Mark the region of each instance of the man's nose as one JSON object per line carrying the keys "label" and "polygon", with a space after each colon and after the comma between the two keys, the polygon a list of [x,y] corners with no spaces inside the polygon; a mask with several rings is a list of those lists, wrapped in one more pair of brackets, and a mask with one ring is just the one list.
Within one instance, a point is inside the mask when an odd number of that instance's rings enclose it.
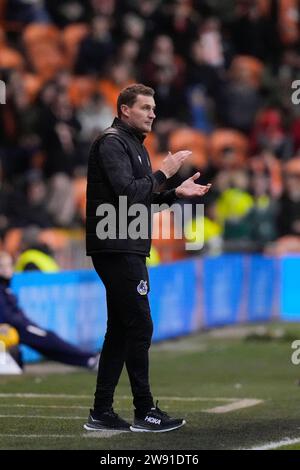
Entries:
{"label": "man's nose", "polygon": [[153,119],[156,117],[155,113],[153,112],[155,111],[151,111],[149,117]]}

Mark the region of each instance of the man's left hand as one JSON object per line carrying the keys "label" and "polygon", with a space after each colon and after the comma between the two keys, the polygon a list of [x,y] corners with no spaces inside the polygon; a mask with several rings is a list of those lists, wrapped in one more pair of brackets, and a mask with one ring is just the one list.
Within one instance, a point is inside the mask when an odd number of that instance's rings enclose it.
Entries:
{"label": "man's left hand", "polygon": [[199,196],[203,196],[210,190],[211,186],[211,184],[203,185],[199,185],[194,182],[200,177],[200,172],[198,172],[186,180],[179,186],[175,190],[177,197],[182,198],[189,198]]}

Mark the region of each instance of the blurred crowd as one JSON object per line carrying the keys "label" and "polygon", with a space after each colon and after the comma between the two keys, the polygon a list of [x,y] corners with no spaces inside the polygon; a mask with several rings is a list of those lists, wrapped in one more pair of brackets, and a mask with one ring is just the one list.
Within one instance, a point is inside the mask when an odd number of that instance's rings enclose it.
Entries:
{"label": "blurred crowd", "polygon": [[[121,89],[135,81],[154,87],[157,107],[153,133],[144,141],[150,153],[154,170],[158,169],[167,152],[185,148],[193,150],[193,156],[167,184],[173,187],[200,169],[200,183],[213,182],[213,190],[205,199],[205,252],[244,251],[277,254],[300,250],[300,106],[291,96],[298,91],[295,82],[300,68],[300,13],[298,0],[11,0],[0,0],[0,78],[6,85],[5,104],[0,104],[0,238],[3,248],[14,254],[19,248],[27,229],[36,228],[36,240],[59,246],[58,231],[83,231],[85,219],[85,191],[87,160],[90,145],[94,137],[110,125],[116,113],[116,99]],[[175,240],[172,244],[157,240],[155,244],[163,260],[185,256],[184,250]]]}

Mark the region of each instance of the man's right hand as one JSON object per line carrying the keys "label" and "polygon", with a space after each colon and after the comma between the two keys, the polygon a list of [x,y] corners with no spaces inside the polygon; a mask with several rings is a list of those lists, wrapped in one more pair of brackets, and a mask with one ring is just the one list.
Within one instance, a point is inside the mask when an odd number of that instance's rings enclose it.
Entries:
{"label": "man's right hand", "polygon": [[167,156],[163,161],[160,170],[166,175],[167,179],[172,177],[179,170],[183,163],[186,159],[188,157],[192,154],[192,152],[188,150],[184,150],[176,152],[177,153],[173,154],[172,155],[170,151]]}

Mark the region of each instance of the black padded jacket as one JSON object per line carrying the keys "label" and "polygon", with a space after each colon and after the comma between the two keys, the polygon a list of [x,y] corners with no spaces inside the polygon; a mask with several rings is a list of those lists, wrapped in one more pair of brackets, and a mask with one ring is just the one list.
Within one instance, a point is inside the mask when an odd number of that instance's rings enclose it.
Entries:
{"label": "black padded jacket", "polygon": [[[149,257],[151,245],[151,204],[166,204],[171,205],[176,199],[175,190],[159,191],[160,187],[166,180],[164,173],[160,171],[153,173],[148,153],[143,143],[144,137],[140,132],[129,126],[119,118],[115,118],[112,126],[105,131],[94,142],[90,151],[88,166],[87,191],[86,248],[87,255],[92,255],[101,252],[117,252],[134,253]],[[147,227],[140,227],[140,237],[134,239],[127,236],[119,223],[120,211],[124,215],[124,210],[120,210],[120,196],[126,196],[126,203],[129,210],[132,205],[139,203],[147,208]],[[104,204],[109,204],[115,209],[116,217],[110,218],[110,227],[104,225],[108,218],[108,214],[105,210]],[[126,231],[131,223],[140,216],[138,211],[135,216],[127,216]],[[102,233],[113,230],[107,238]],[[117,236],[111,236],[112,232]],[[122,203],[124,208],[124,197]]]}

